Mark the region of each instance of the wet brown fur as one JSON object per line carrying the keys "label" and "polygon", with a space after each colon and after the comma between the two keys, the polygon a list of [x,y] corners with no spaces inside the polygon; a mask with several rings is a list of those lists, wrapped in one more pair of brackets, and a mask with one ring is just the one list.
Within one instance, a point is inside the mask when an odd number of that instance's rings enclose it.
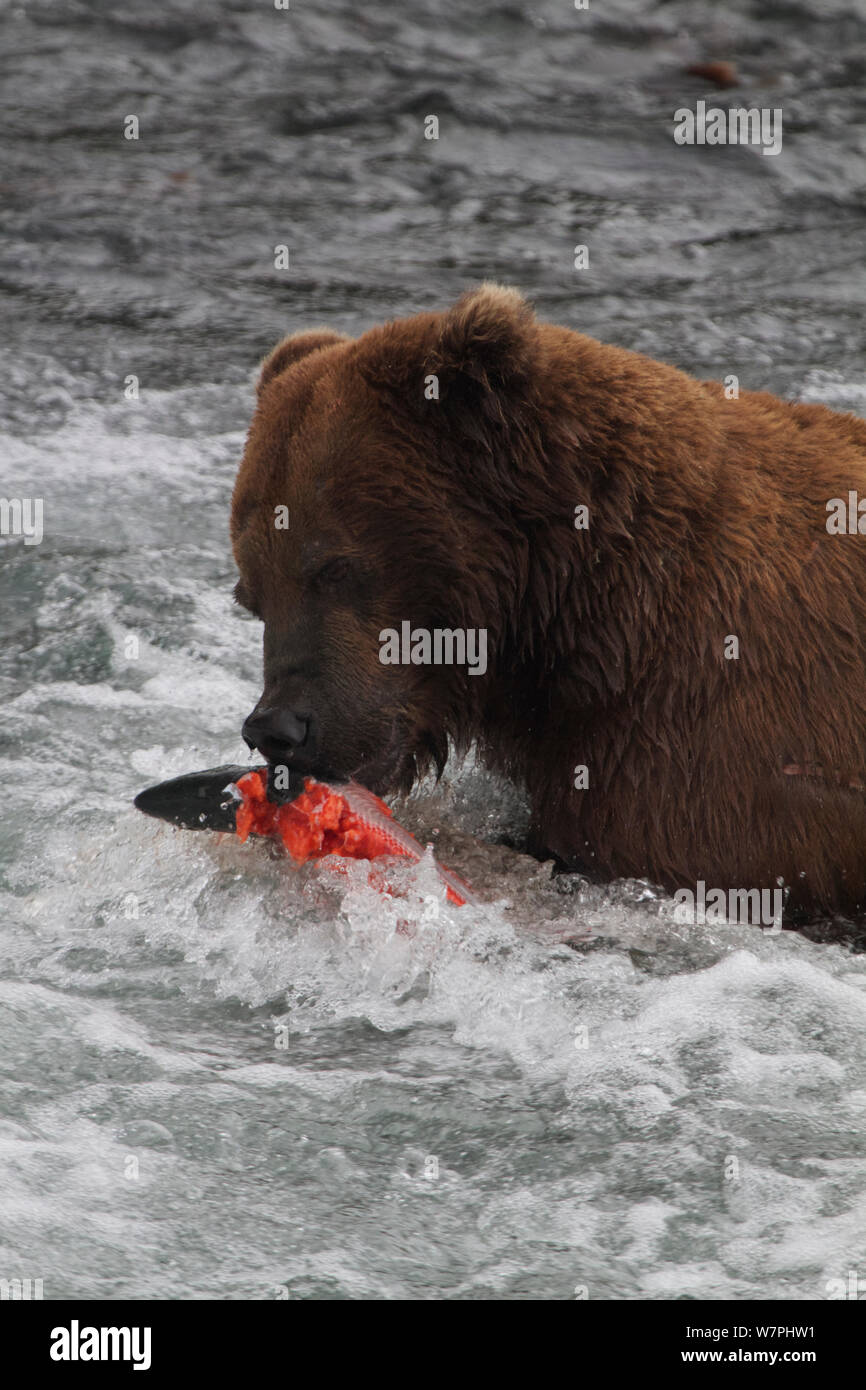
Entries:
{"label": "wet brown fur", "polygon": [[[233,502],[232,537],[241,577],[238,597],[265,620],[265,704],[305,705],[321,723],[320,771],[359,778],[381,793],[408,786],[421,769],[474,740],[487,763],[524,783],[531,797],[537,846],[606,876],[643,875],[667,887],[771,888],[784,879],[791,909],[850,910],[866,904],[866,795],[854,785],[866,780],[866,536],[827,534],[827,502],[852,490],[866,498],[866,421],[746,390],[729,401],[720,385],[537,319],[517,292],[488,284],[466,295],[452,309],[388,323],[351,340],[324,330],[290,337],[267,358]],[[490,666],[483,678],[447,666],[382,666],[378,633],[406,619],[415,627],[487,628]],[[289,506],[289,531],[274,529],[274,508]],[[589,506],[589,529],[574,529],[574,508]],[[573,789],[576,766],[589,768],[589,789]],[[728,634],[739,640],[739,660],[724,657]],[[424,399],[430,374],[438,377],[440,399]]]}

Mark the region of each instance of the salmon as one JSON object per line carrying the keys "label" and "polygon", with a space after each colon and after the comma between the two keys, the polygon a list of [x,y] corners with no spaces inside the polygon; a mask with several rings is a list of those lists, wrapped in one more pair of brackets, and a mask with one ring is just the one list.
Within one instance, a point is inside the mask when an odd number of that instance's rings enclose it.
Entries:
{"label": "salmon", "polygon": [[[307,776],[302,789],[291,801],[280,801],[269,795],[268,767],[250,769],[227,766],[175,778],[144,790],[134,799],[137,809],[182,827],[235,831],[243,843],[252,834],[279,839],[297,864],[330,856],[370,860],[393,855],[418,863],[425,852],[418,840],[395,820],[387,804],[357,782],[327,784]],[[434,860],[449,901],[462,906],[474,901],[471,889],[460,877]]]}

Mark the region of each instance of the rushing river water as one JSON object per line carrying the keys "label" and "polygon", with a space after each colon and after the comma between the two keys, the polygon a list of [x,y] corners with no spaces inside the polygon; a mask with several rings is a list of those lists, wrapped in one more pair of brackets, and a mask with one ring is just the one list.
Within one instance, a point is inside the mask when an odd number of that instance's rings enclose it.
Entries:
{"label": "rushing river water", "polygon": [[[428,867],[401,870],[404,899],[383,899],[357,864],[343,881],[314,866],[297,873],[261,844],[168,829],[131,809],[134,792],[159,777],[246,758],[238,728],[259,693],[260,630],[233,606],[227,511],[260,356],[288,330],[322,323],[353,333],[387,317],[441,306],[482,277],[519,284],[544,316],[708,375],[866,414],[863,366],[866,15],[860,0],[742,3],[597,0],[582,14],[564,0],[347,4],[294,0],[288,13],[252,0],[25,0],[2,4],[2,494],[44,498],[44,539],[1,541],[0,757],[6,790],[0,840],[3,967],[0,982],[0,1278],[43,1278],[46,1298],[503,1298],[814,1298],[853,1267],[866,1276],[866,957],[843,944],[735,926],[678,926],[670,900],[635,882],[591,889],[515,852],[526,814],[518,796],[467,763],[401,805],[401,819],[474,885],[485,907],[456,909],[438,901]],[[783,109],[784,149],[677,147],[672,113],[701,100]],[[742,85],[720,93],[685,67],[715,57],[735,61]],[[574,270],[574,245],[589,246],[590,268]],[[274,270],[274,246],[289,247],[289,270]],[[439,115],[439,141],[423,139],[428,114]],[[139,140],[123,138],[128,116],[138,116]]]}

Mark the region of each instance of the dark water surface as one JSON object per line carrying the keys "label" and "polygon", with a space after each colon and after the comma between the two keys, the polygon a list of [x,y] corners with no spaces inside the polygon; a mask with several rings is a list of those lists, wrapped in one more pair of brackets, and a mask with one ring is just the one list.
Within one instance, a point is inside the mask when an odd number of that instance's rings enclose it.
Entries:
{"label": "dark water surface", "polygon": [[[295,874],[262,847],[171,831],[130,810],[133,792],[158,777],[245,758],[239,723],[258,695],[260,630],[232,607],[227,510],[260,356],[285,332],[320,323],[355,333],[386,317],[441,306],[482,277],[518,284],[545,316],[703,374],[866,413],[863,361],[866,11],[860,1],[616,3],[455,4],[235,3],[61,0],[0,5],[3,125],[0,412],[3,495],[44,498],[43,543],[1,542],[0,761],[8,793],[0,838],[3,969],[0,981],[0,1277],[43,1277],[46,1296],[270,1298],[282,1286],[294,1297],[571,1298],[584,1285],[592,1298],[812,1298],[865,1262],[863,1124],[866,1113],[866,957],[792,936],[766,937],[750,927],[677,927],[670,902],[637,883],[583,889],[493,842],[521,829],[521,804],[469,765],[404,806],[405,822],[470,878],[490,906],[478,914],[441,905],[427,867],[403,873],[408,896],[398,907],[369,888],[362,867],[339,886],[321,869]],[[678,147],[672,139],[673,111],[701,100],[783,108],[784,149]],[[721,93],[684,68],[714,57],[734,60],[742,85]],[[591,936],[583,954],[549,942],[569,928]],[[574,245],[589,245],[590,269],[574,271]],[[290,247],[290,270],[274,270],[275,245]],[[127,115],[139,116],[140,140],[122,138]],[[428,114],[440,119],[439,141],[423,139]],[[140,379],[140,400],[123,397],[128,376]]]}

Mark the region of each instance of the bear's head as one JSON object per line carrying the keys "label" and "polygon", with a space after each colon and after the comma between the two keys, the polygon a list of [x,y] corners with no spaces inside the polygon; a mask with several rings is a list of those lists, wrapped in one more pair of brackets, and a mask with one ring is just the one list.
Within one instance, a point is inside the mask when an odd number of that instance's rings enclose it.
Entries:
{"label": "bear's head", "polygon": [[354,777],[378,793],[407,787],[428,764],[444,765],[450,739],[461,745],[483,734],[484,721],[509,703],[530,636],[522,625],[533,528],[539,526],[539,478],[545,467],[539,400],[544,374],[542,339],[531,309],[516,291],[484,284],[444,313],[427,313],[374,328],[353,340],[328,330],[301,332],[279,344],[262,365],[257,402],[232,500],[231,535],[238,570],[237,601],[264,623],[264,691],[244,727],[245,737],[273,763],[336,782]]}

